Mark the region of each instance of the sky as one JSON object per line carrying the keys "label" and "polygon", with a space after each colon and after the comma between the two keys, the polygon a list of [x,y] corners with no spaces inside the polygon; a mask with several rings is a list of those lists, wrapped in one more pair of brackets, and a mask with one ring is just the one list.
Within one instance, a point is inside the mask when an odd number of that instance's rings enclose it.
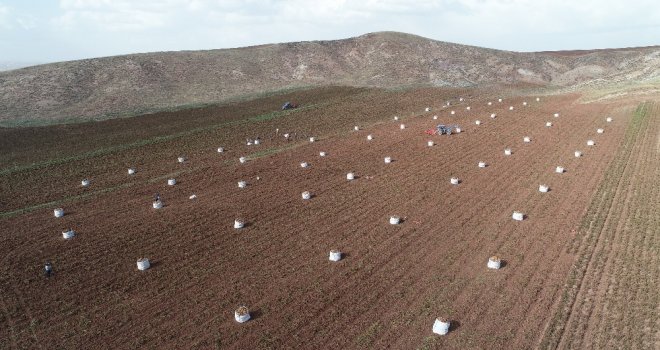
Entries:
{"label": "sky", "polygon": [[655,0],[321,0],[49,0],[0,0],[0,62],[22,62],[41,63],[143,52],[214,49],[296,41],[341,39],[378,31],[400,31],[442,41],[513,51],[540,51],[606,48],[660,45],[660,3]]}

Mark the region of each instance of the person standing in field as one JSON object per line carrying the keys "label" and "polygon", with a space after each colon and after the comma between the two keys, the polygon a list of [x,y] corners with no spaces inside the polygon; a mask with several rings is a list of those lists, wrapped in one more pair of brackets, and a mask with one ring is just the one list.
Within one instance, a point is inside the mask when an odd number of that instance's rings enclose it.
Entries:
{"label": "person standing in field", "polygon": [[44,266],[44,273],[45,277],[50,278],[53,273],[51,262],[47,261]]}

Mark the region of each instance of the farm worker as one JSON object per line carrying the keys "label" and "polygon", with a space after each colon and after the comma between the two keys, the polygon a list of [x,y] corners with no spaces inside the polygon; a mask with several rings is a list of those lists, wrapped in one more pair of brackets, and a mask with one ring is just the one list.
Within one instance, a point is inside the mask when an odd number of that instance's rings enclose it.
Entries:
{"label": "farm worker", "polygon": [[44,269],[44,274],[46,277],[50,277],[51,276],[53,272],[52,271],[52,267],[51,263],[47,261],[45,264]]}
{"label": "farm worker", "polygon": [[159,193],[156,193],[154,196],[154,200],[156,201],[160,201],[160,197]]}

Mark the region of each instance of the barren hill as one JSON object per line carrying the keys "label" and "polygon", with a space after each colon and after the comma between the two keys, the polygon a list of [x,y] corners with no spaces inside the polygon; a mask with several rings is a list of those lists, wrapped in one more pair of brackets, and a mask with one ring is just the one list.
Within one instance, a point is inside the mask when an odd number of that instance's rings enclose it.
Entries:
{"label": "barren hill", "polygon": [[219,50],[148,53],[90,59],[41,65],[0,73],[0,124],[17,125],[24,121],[60,122],[68,119],[95,118],[126,114],[134,114],[179,106],[220,102],[228,99],[284,89],[320,85],[339,85],[389,87],[418,85],[464,87],[488,84],[515,84],[522,83],[561,87],[594,83],[613,83],[633,80],[641,82],[657,80],[660,76],[660,47],[568,52],[519,53],[447,43],[407,34],[391,32],[379,32],[343,40],[288,43]]}

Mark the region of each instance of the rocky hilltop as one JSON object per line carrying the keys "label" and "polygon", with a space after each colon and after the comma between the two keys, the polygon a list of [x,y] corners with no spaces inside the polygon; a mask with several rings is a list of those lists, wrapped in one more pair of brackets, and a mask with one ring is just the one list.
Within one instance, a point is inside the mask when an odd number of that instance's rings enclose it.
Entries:
{"label": "rocky hilltop", "polygon": [[0,72],[0,123],[36,120],[55,122],[71,119],[90,119],[125,114],[129,115],[178,106],[221,102],[228,99],[291,88],[322,85],[370,86],[374,87],[425,86],[463,87],[498,84],[531,84],[552,87],[583,86],[587,84],[614,84],[633,80],[640,82],[657,81],[660,76],[660,47],[556,52],[518,53],[449,43],[397,32],[379,32],[341,40],[273,44],[231,49],[133,54],[48,64]]}

